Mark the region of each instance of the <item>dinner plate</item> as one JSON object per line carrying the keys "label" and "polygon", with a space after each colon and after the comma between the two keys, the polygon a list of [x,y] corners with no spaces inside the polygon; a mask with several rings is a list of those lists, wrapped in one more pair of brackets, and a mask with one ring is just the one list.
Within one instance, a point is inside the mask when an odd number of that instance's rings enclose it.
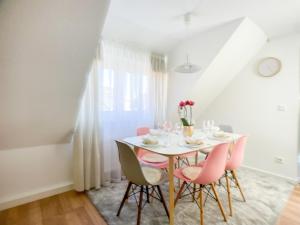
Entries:
{"label": "dinner plate", "polygon": [[144,154],[146,155],[142,156],[142,160],[143,160],[150,163],[160,163],[168,161],[168,158],[164,156],[158,154],[154,154],[150,153],[148,154]]}
{"label": "dinner plate", "polygon": [[146,147],[151,147],[149,148],[157,147],[160,145],[158,144],[146,144],[142,143],[141,146]]}
{"label": "dinner plate", "polygon": [[200,144],[190,144],[184,143],[186,144],[182,144],[186,147],[194,148],[201,147],[203,144],[204,143]]}
{"label": "dinner plate", "polygon": [[216,134],[212,135],[216,138],[227,139],[225,138],[230,138],[231,136],[229,134],[225,133],[222,135],[218,134],[220,135]]}

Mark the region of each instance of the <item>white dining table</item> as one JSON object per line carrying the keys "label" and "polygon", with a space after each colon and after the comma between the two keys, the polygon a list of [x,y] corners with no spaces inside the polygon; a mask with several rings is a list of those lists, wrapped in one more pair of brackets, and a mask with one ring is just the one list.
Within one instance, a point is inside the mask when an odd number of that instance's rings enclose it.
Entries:
{"label": "white dining table", "polygon": [[[145,136],[136,136],[124,138],[123,141],[132,146],[136,148],[142,148],[154,153],[156,153],[168,157],[169,162],[168,165],[169,194],[169,224],[174,225],[174,175],[173,177],[174,169],[174,159],[178,156],[193,152],[200,152],[204,154],[208,154],[213,148],[219,144],[224,143],[234,143],[242,135],[231,133],[226,133],[229,135],[225,138],[217,138],[210,134],[206,134],[196,129],[194,132],[193,138],[201,138],[203,144],[196,146],[191,147],[185,144],[185,137],[180,133],[163,133],[155,136],[160,143],[156,146],[151,146],[143,144]],[[150,134],[146,136],[152,136]]]}

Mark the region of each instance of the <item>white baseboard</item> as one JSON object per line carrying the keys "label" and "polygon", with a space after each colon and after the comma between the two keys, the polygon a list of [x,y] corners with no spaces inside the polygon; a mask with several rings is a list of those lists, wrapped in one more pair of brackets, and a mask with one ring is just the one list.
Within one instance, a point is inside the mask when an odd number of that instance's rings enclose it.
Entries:
{"label": "white baseboard", "polygon": [[241,167],[257,171],[270,175],[284,179],[285,179],[295,184],[299,183],[298,182],[297,178],[288,177],[284,176],[274,173],[261,169],[255,168],[250,166],[244,165],[241,166]]}
{"label": "white baseboard", "polygon": [[0,199],[0,211],[3,210],[20,205],[51,196],[65,192],[73,189],[73,183],[71,182],[68,182],[60,184],[49,187],[38,189],[33,191],[20,194],[6,198]]}

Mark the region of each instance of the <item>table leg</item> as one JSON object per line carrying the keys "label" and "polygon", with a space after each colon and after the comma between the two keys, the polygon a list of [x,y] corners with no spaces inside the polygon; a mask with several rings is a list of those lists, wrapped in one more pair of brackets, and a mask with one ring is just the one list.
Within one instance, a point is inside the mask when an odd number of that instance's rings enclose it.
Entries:
{"label": "table leg", "polygon": [[173,156],[169,156],[169,167],[168,171],[169,183],[169,223],[170,225],[174,225],[174,180],[173,176],[174,170],[174,161]]}

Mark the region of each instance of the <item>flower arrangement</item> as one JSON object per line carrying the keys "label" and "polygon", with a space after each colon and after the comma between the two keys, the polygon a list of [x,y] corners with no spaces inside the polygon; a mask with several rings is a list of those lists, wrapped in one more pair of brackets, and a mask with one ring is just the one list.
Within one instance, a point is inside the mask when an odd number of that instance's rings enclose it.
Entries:
{"label": "flower arrangement", "polygon": [[180,119],[182,122],[183,126],[193,126],[192,115],[192,107],[193,107],[195,103],[191,100],[187,100],[185,101],[180,101],[178,107],[178,112]]}

